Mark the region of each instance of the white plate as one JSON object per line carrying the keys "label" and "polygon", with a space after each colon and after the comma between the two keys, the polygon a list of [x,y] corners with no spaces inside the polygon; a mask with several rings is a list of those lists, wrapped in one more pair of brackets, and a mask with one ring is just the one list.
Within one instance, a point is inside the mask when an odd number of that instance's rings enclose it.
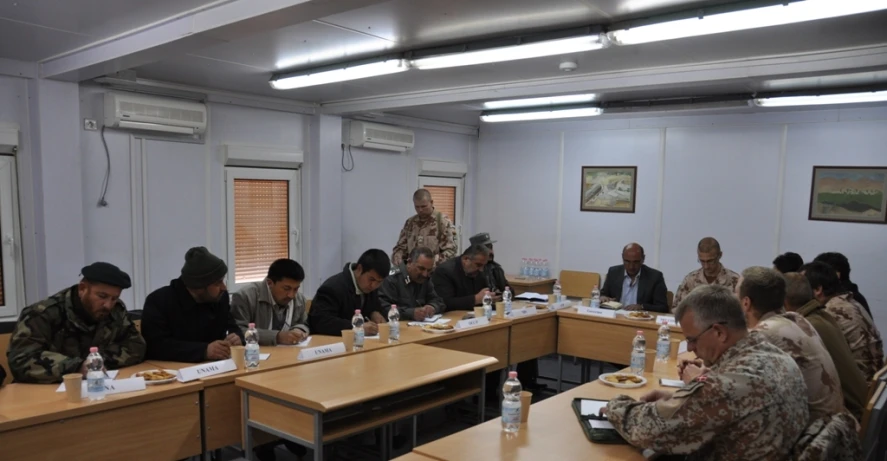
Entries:
{"label": "white plate", "polygon": [[621,384],[617,383],[613,383],[605,380],[606,377],[613,375],[620,375],[618,374],[626,375],[630,373],[607,373],[599,376],[599,380],[603,382],[604,384],[619,388],[628,389],[640,388],[646,385],[647,381],[643,376],[637,376],[643,381],[640,383],[627,383]]}
{"label": "white plate", "polygon": [[627,313],[623,315],[626,319],[638,321],[653,321],[655,318],[655,316],[647,314],[650,316],[646,318],[638,318],[630,317],[628,313]]}
{"label": "white plate", "polygon": [[[145,380],[145,385],[155,385],[164,384],[176,381],[177,375],[177,370],[166,369],[162,370],[171,374],[176,375],[171,378],[164,380],[159,380],[153,381]],[[161,371],[157,369],[147,370],[140,372],[134,373],[131,378],[141,377],[142,373]]]}
{"label": "white plate", "polygon": [[456,331],[455,328],[447,330],[440,330],[436,329],[426,328],[423,325],[422,329],[425,333],[426,332],[434,334],[442,334],[451,333]]}

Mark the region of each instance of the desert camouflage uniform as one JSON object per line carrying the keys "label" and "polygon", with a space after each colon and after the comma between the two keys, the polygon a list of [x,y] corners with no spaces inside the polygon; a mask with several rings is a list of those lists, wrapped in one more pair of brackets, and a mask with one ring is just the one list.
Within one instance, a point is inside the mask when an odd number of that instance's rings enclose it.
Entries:
{"label": "desert camouflage uniform", "polygon": [[846,412],[845,412],[814,420],[805,430],[797,442],[791,459],[795,461],[857,461],[862,459],[862,450],[857,429],[856,420]]}
{"label": "desert camouflage uniform", "polygon": [[772,312],[764,315],[754,329],[760,332],[771,343],[775,345],[793,358],[801,371],[806,385],[810,417],[812,419],[833,415],[844,410],[843,396],[840,379],[833,362],[816,330],[803,316],[795,312],[783,312],[778,314]]}
{"label": "desert camouflage uniform", "polygon": [[420,246],[428,247],[435,256],[435,265],[456,256],[457,246],[455,241],[456,229],[451,220],[440,212],[434,211],[430,217],[423,220],[417,215],[407,219],[392,252],[392,263],[398,265],[405,261],[413,249]]}
{"label": "desert camouflage uniform", "polygon": [[[696,287],[709,284],[704,274],[704,270],[701,268],[689,273],[682,281],[674,295],[673,305],[677,307],[683,298],[695,289]],[[741,275],[728,269],[721,265],[720,271],[712,284],[717,285],[724,286],[734,291]]]}
{"label": "desert camouflage uniform", "polygon": [[871,381],[878,370],[884,366],[883,345],[880,335],[871,318],[857,301],[852,300],[852,294],[846,293],[831,298],[825,305],[827,312],[832,315],[846,338],[857,365],[867,381]]}
{"label": "desert camouflage uniform", "polygon": [[92,320],[81,304],[76,285],[56,294],[45,300],[25,308],[12,334],[7,355],[11,373],[17,382],[38,383],[48,383],[61,382],[63,374],[78,373],[91,347],[98,347],[107,369],[121,368],[139,363],[144,359],[146,344],[131,320],[122,302],[118,301],[108,316],[99,322]]}
{"label": "desert camouflage uniform", "polygon": [[688,460],[744,461],[749,460],[785,460],[790,454],[794,443],[807,425],[809,417],[804,383],[800,370],[789,356],[770,343],[758,332],[753,331],[723,354],[708,373],[697,378],[687,386],[675,392],[670,398],[648,403],[637,401],[622,394],[609,402],[607,415],[610,422],[630,444],[660,453],[689,455]]}

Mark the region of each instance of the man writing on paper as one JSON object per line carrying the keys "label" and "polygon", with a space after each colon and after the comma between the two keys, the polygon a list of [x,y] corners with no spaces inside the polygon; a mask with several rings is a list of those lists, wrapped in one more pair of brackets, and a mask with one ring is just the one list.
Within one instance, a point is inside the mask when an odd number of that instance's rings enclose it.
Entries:
{"label": "man writing on paper", "polygon": [[668,313],[667,290],[663,275],[660,271],[650,268],[644,264],[645,256],[643,247],[636,243],[629,243],[622,251],[623,264],[610,267],[601,291],[601,302],[607,302],[613,300],[618,300],[625,310],[641,310]]}
{"label": "man writing on paper", "polygon": [[293,345],[305,339],[309,333],[305,297],[298,291],[305,276],[304,270],[299,263],[290,259],[278,259],[270,265],[266,279],[248,284],[232,295],[231,305],[234,318],[241,330],[245,333],[250,323],[254,323],[259,334],[259,344],[264,346]]}
{"label": "man writing on paper", "polygon": [[146,345],[119,298],[122,290],[131,287],[130,277],[114,265],[103,262],[97,262],[82,268],[81,273],[83,277],[79,283],[24,309],[12,333],[7,356],[11,373],[15,381],[25,383],[57,383],[62,381],[62,376],[71,373],[86,373],[85,359],[88,355],[90,347],[98,347],[107,369],[117,369],[143,362],[145,355]]}
{"label": "man writing on paper", "polygon": [[383,312],[387,312],[392,304],[396,305],[400,313],[402,319],[421,321],[434,315],[443,313],[445,308],[443,301],[436,292],[430,278],[434,263],[434,255],[428,247],[416,247],[411,251],[408,261],[397,266],[392,273],[383,282],[379,289],[379,297]]}
{"label": "man writing on paper", "polygon": [[638,402],[624,394],[612,399],[605,410],[608,420],[630,444],[665,454],[689,455],[688,460],[716,460],[723,461],[788,459],[795,442],[807,425],[809,418],[804,380],[798,367],[790,357],[768,341],[757,331],[748,331],[738,300],[728,288],[716,285],[706,285],[696,289],[684,298],[674,312],[687,338],[688,350],[696,353],[708,370],[674,393],[657,389],[642,396]]}
{"label": "man writing on paper", "polygon": [[437,292],[443,300],[447,310],[472,310],[475,305],[480,305],[484,297],[489,291],[489,284],[483,270],[489,258],[489,251],[484,245],[471,245],[460,257],[451,259],[439,265],[432,275],[432,282]]}
{"label": "man writing on paper", "polygon": [[400,265],[416,247],[423,246],[429,248],[434,255],[434,264],[436,265],[451,258],[456,255],[457,247],[455,240],[456,229],[450,218],[435,210],[434,205],[430,192],[426,189],[419,189],[413,195],[413,203],[417,214],[406,221],[399,235],[398,240],[392,252],[391,264]]}
{"label": "man writing on paper", "polygon": [[675,293],[673,302],[675,306],[679,305],[683,298],[698,286],[713,284],[727,287],[732,293],[739,279],[739,274],[724,267],[720,262],[723,255],[718,241],[710,236],[700,240],[697,247],[697,257],[701,268],[691,272],[684,278]]}
{"label": "man writing on paper", "polygon": [[390,271],[390,260],[384,251],[377,249],[370,249],[363,253],[356,263],[347,263],[342,272],[327,279],[318,290],[313,301],[309,317],[309,325],[314,333],[327,335],[340,336],[342,331],[352,328],[351,320],[357,308],[361,313],[367,320],[364,325],[364,330],[367,337],[378,334],[378,324],[386,322],[379,299],[378,289]]}
{"label": "man writing on paper", "polygon": [[194,247],[187,251],[180,277],[171,281],[169,285],[150,293],[145,302],[142,323],[142,331],[148,346],[148,359],[197,363],[209,360],[216,361],[230,358],[230,346],[243,345],[243,336],[231,313],[229,297],[224,279],[227,273],[227,265],[204,247]]}
{"label": "man writing on paper", "polygon": [[489,257],[483,271],[491,290],[495,292],[500,297],[508,283],[502,266],[493,259],[495,259],[494,246],[495,241],[491,240],[490,233],[483,232],[472,236],[469,240],[471,245],[483,245],[489,250]]}

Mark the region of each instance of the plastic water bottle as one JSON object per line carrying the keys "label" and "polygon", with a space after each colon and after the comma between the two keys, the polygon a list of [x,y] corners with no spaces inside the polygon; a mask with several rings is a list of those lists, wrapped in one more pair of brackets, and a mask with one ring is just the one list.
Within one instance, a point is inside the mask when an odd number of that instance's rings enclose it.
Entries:
{"label": "plastic water bottle", "polygon": [[538,259],[534,259],[533,276],[539,278],[537,277],[541,277],[542,273],[542,263],[541,259],[536,258]]}
{"label": "plastic water bottle", "polygon": [[670,329],[668,323],[668,321],[663,319],[663,321],[658,331],[658,335],[656,351],[656,364],[663,364],[668,362],[670,355],[670,349],[671,345],[670,338]]}
{"label": "plastic water bottle", "polygon": [[529,275],[528,274],[528,266],[529,268],[528,259],[526,258],[522,258],[521,261],[520,275],[525,276]]}
{"label": "plastic water bottle", "polygon": [[396,305],[392,304],[388,314],[389,334],[389,343],[395,342],[399,341],[400,335],[400,327],[399,323],[400,315]]}
{"label": "plastic water bottle", "polygon": [[484,311],[484,314],[487,319],[488,320],[492,318],[493,307],[492,304],[492,297],[490,293],[491,292],[487,292],[483,298],[482,303]]}
{"label": "plastic water bottle", "polygon": [[563,299],[562,298],[562,288],[560,283],[559,280],[556,280],[553,286],[553,293],[555,300],[556,303],[560,303]]}
{"label": "plastic water bottle", "polygon": [[90,354],[86,357],[87,365],[87,394],[90,401],[96,401],[104,399],[105,395],[105,389],[104,385],[105,375],[102,356],[98,352],[98,347],[90,347]]}
{"label": "plastic water bottle", "polygon": [[509,315],[512,310],[512,301],[513,297],[509,286],[506,286],[504,291],[502,295],[505,315]]}
{"label": "plastic water bottle", "polygon": [[547,279],[550,275],[550,267],[549,262],[547,259],[543,259],[543,262],[542,277]]}
{"label": "plastic water bottle", "polygon": [[646,356],[645,357],[646,341],[642,331],[638,330],[633,342],[630,365],[631,372],[638,375],[642,375],[644,373]]}
{"label": "plastic water bottle", "polygon": [[364,324],[365,322],[360,310],[361,309],[357,309],[352,319],[352,323],[354,335],[354,350],[362,350],[364,346],[364,338],[365,334],[364,329]]}
{"label": "plastic water bottle", "polygon": [[258,369],[260,360],[260,349],[258,339],[258,331],[257,331],[254,323],[249,323],[248,328],[244,335],[245,343],[245,348],[244,352],[245,356],[245,362],[246,370],[250,371]]}
{"label": "plastic water bottle", "polygon": [[510,433],[516,433],[520,429],[521,419],[521,403],[520,396],[522,389],[521,383],[517,378],[517,371],[512,371],[508,373],[508,378],[505,382],[503,388],[503,399],[501,409],[501,415],[503,431]]}
{"label": "plastic water bottle", "polygon": [[599,308],[600,306],[600,291],[597,285],[594,285],[591,295],[590,307],[595,308]]}

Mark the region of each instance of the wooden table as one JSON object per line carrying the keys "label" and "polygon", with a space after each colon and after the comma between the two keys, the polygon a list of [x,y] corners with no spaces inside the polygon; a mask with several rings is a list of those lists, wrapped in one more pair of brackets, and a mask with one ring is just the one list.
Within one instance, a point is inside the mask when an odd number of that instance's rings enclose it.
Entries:
{"label": "wooden table", "polygon": [[394,459],[393,461],[437,461],[432,458],[430,458],[415,452],[411,452],[404,455]]}
{"label": "wooden table", "polygon": [[[424,332],[420,326],[408,327],[407,322],[401,321],[401,343],[413,343],[432,346],[440,348],[494,357],[497,361],[488,367],[488,372],[502,369],[509,365],[509,347],[511,320],[501,320],[493,318],[489,324],[451,333],[439,334]],[[442,316],[451,320],[450,324],[454,325],[469,311],[449,311]]]}
{"label": "wooden table", "polygon": [[553,287],[556,279],[552,278],[544,278],[530,277],[518,275],[506,275],[506,279],[514,294],[517,295],[527,292],[533,292],[543,294],[553,294]]}
{"label": "wooden table", "polygon": [[[242,391],[245,450],[248,456],[252,456],[254,428],[314,449],[315,460],[322,461],[324,444],[355,434],[379,427],[478,394],[481,417],[483,411],[484,369],[495,362],[494,358],[412,344],[406,344],[396,347],[385,348],[366,354],[354,355],[237,378],[235,383]],[[441,385],[441,390],[425,396],[389,406],[382,399],[430,385]],[[384,457],[388,443],[382,443]]]}
{"label": "wooden table", "polygon": [[[508,365],[514,365],[529,360],[545,356],[557,352],[558,324],[557,312],[552,311],[540,310],[534,315],[520,318],[512,319],[508,351]],[[528,304],[515,302],[513,308],[517,308]]]}
{"label": "wooden table", "polygon": [[[58,384],[12,384],[4,387],[0,395],[0,445],[3,459],[69,460],[74,458],[159,460],[166,461],[202,454],[201,432],[200,397],[202,382],[185,384],[175,383],[149,386],[143,391],[107,396],[103,401],[91,402],[85,399],[80,403],[67,403],[66,393],[56,393]],[[157,367],[144,363],[120,370],[119,378],[129,378],[133,373]]]}

